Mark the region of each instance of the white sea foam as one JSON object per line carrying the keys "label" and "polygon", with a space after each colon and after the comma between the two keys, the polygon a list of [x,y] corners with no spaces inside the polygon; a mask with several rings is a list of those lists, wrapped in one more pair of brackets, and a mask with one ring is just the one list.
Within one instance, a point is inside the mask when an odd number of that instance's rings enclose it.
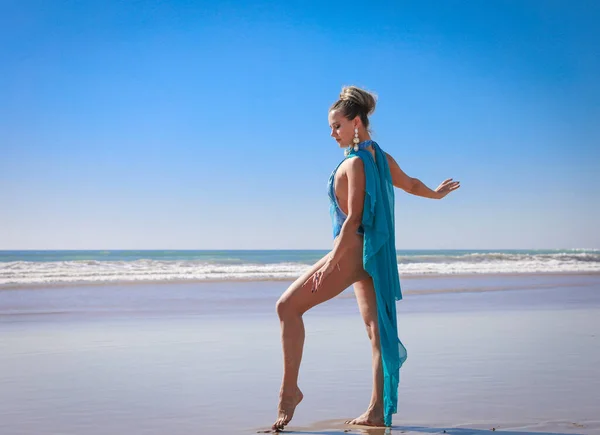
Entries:
{"label": "white sea foam", "polygon": [[[139,282],[199,281],[214,280],[245,280],[252,281],[286,279],[295,279],[310,268],[309,264],[294,262],[264,263],[242,263],[232,264],[224,261],[172,260],[155,260],[142,259],[133,261],[105,261],[91,260],[34,262],[26,261],[17,261],[0,263],[0,286],[37,284]],[[410,255],[398,257],[399,271],[402,276],[418,275],[494,274],[537,273],[578,273],[600,272],[600,253],[592,251],[580,252],[573,250],[553,253],[469,253],[461,255]]]}

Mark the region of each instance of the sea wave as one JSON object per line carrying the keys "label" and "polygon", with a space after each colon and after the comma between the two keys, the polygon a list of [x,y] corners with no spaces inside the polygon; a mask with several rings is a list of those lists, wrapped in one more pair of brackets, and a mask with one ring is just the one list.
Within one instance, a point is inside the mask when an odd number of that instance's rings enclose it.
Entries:
{"label": "sea wave", "polygon": [[[233,264],[229,259],[217,259],[213,261],[140,259],[133,261],[109,261],[89,260],[33,262],[29,261],[17,261],[0,263],[0,286],[48,284],[130,282],[148,282],[238,280],[256,281],[267,280],[294,280],[308,270],[310,265],[298,262],[252,263]],[[469,253],[458,255],[398,255],[398,268],[401,276],[476,274],[562,273],[600,273],[600,252],[586,250],[585,252],[567,251],[552,253],[505,253],[501,252]]]}

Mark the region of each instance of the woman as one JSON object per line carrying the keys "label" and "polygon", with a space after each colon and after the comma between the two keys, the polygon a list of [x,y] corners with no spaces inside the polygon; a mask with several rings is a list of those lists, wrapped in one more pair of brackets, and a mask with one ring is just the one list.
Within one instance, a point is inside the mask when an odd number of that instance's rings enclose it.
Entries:
{"label": "woman", "polygon": [[343,88],[339,100],[332,105],[329,112],[331,135],[342,148],[347,148],[346,157],[332,173],[329,182],[330,209],[333,222],[334,247],[332,251],[321,259],[287,289],[277,302],[277,311],[281,324],[284,368],[277,418],[273,430],[281,430],[288,424],[303,396],[297,384],[305,334],[302,315],[311,308],[336,296],[349,286],[353,285],[359,308],[366,326],[372,349],[373,387],[370,405],[364,414],[346,423],[374,426],[391,426],[391,416],[396,410],[399,369],[406,357],[406,351],[397,336],[395,301],[401,299],[394,236],[394,186],[413,194],[438,200],[460,187],[459,182],[447,179],[435,190],[428,189],[420,180],[407,176],[392,157],[387,154],[370,138],[368,117],[375,109],[375,97],[365,90],[352,86]]}

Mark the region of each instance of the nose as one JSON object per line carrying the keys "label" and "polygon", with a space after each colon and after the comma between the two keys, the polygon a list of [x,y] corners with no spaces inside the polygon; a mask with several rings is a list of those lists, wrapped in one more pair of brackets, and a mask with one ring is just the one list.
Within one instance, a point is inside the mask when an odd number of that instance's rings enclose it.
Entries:
{"label": "nose", "polygon": [[334,138],[336,137],[335,131],[336,130],[332,129],[331,130],[330,136]]}

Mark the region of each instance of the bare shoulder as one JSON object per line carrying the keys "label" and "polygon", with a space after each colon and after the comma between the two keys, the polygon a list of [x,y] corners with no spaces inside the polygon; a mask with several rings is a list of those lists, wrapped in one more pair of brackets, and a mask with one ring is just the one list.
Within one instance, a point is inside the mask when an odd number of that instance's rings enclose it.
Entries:
{"label": "bare shoulder", "polygon": [[364,164],[362,158],[358,157],[354,157],[349,159],[348,158],[349,166],[350,168],[354,170],[359,170],[362,168],[364,168]]}
{"label": "bare shoulder", "polygon": [[388,165],[392,166],[398,166],[397,162],[396,161],[391,155],[386,152],[384,152],[386,156],[388,164]]}
{"label": "bare shoulder", "polygon": [[361,158],[357,156],[355,156],[346,159],[341,166],[346,174],[359,172],[364,172],[364,164]]}

